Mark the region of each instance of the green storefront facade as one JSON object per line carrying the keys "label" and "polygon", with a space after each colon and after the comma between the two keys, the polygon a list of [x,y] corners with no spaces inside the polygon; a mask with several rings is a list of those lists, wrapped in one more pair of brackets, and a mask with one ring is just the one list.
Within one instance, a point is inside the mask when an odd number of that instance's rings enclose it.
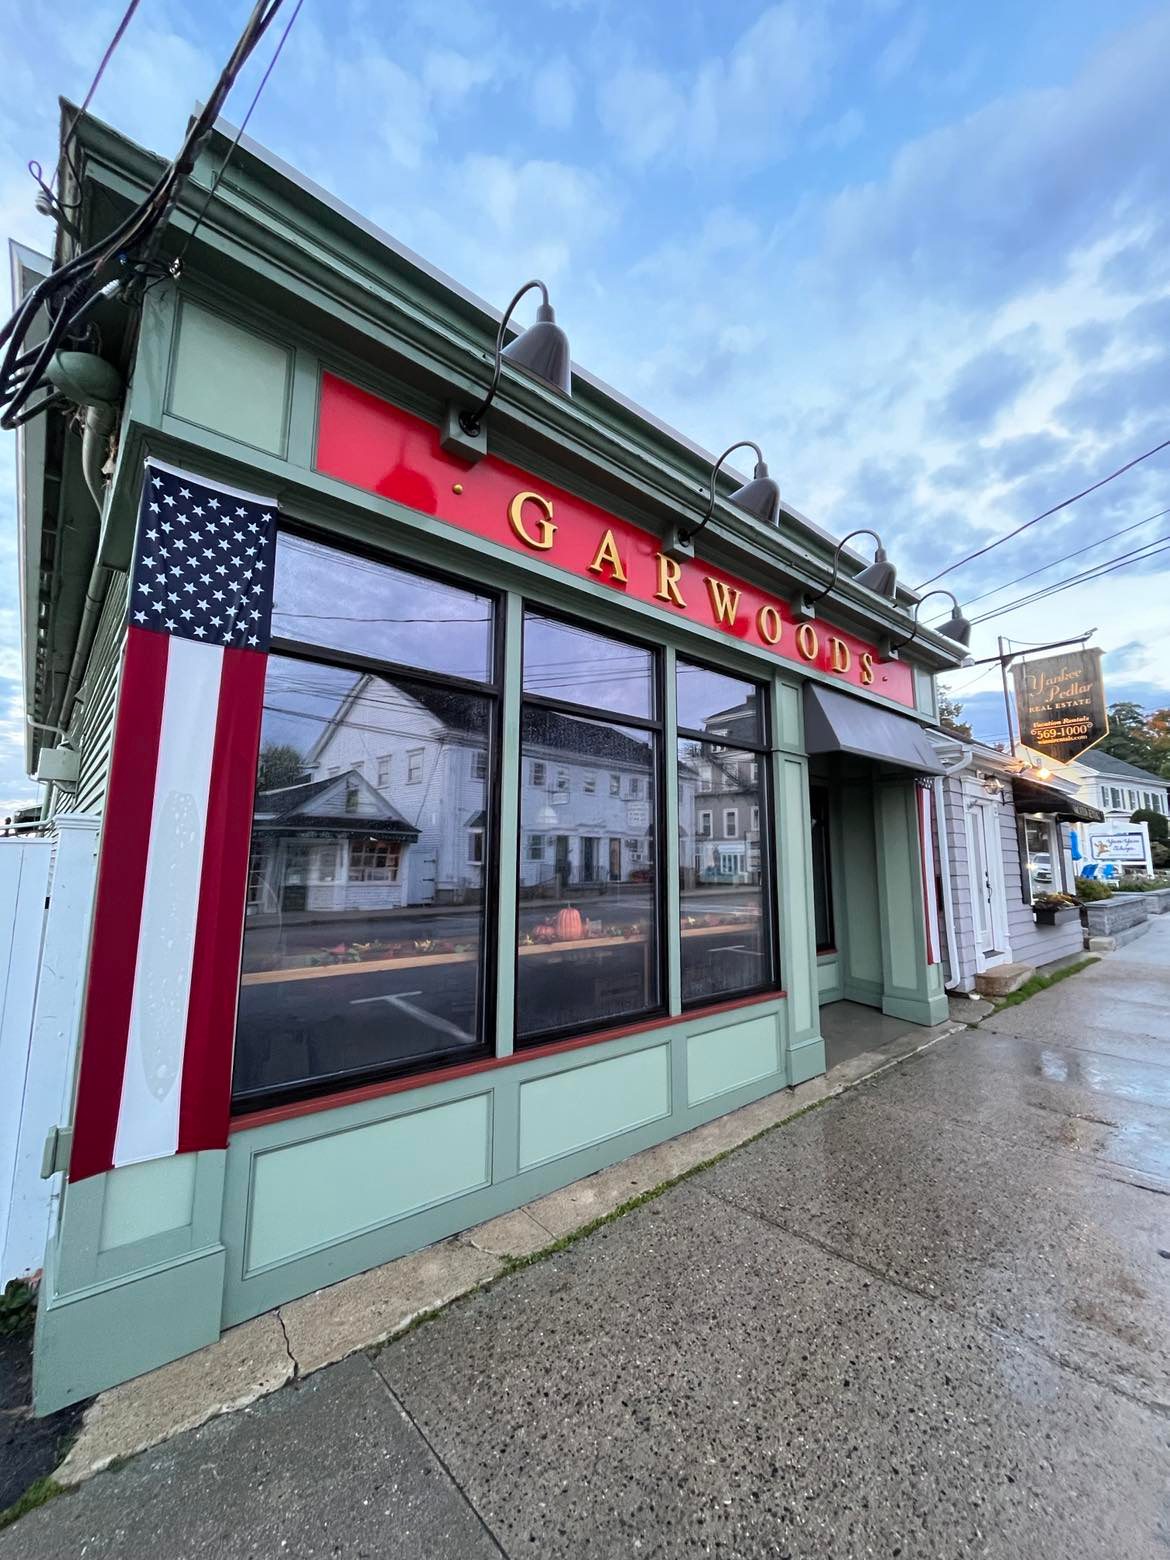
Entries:
{"label": "green storefront facade", "polygon": [[[31,642],[30,714],[49,720],[53,665],[77,654],[83,583],[96,559],[102,589],[68,733],[81,758],[80,790],[52,807],[103,812],[144,460],[271,500],[280,509],[277,591],[247,883],[243,959],[221,973],[240,998],[234,1103],[227,1143],[66,1180],[40,1292],[35,1393],[42,1413],[188,1353],[262,1311],[476,1224],[727,1111],[825,1071],[820,1005],[844,998],[921,1025],[946,1017],[941,963],[930,939],[935,864],[923,856],[920,772],[904,758],[809,747],[807,713],[849,703],[908,730],[936,718],[934,674],[959,662],[962,648],[923,627],[900,658],[888,646],[911,635],[914,595],[886,598],[853,583],[854,556],[811,617],[792,604],[831,582],[835,541],[787,507],[771,527],[720,497],[689,561],[668,540],[703,514],[711,458],[579,370],[570,397],[511,367],[486,420],[487,458],[467,462],[438,441],[450,404],[474,405],[488,381],[497,319],[486,306],[244,140],[174,278],[151,285],[118,339],[126,391],[100,535],[67,442],[25,438],[24,526],[72,523],[86,545],[25,588],[40,634]],[[99,232],[157,178],[159,161],[87,117],[77,129],[82,229]],[[192,187],[172,219],[171,250],[183,248],[203,195]],[[206,190],[230,144],[217,133],[196,174]]]}

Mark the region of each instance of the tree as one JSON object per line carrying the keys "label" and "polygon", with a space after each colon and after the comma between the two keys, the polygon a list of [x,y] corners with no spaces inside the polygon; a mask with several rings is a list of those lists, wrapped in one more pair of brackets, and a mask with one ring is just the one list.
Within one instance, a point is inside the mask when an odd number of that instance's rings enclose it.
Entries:
{"label": "tree", "polygon": [[1170,778],[1170,708],[1164,707],[1148,713],[1136,702],[1120,701],[1109,707],[1110,732],[1098,745],[1101,751],[1159,776]]}
{"label": "tree", "polygon": [[1145,808],[1137,810],[1131,814],[1130,821],[1135,822],[1144,822],[1148,825],[1150,840],[1165,843],[1170,839],[1170,822],[1165,815]]}
{"label": "tree", "polygon": [[257,788],[261,791],[294,785],[305,779],[305,766],[302,754],[290,744],[268,743],[261,748],[258,767]]}
{"label": "tree", "polygon": [[973,733],[969,723],[960,720],[963,707],[961,703],[954,699],[944,685],[940,685],[938,691],[938,704],[940,724],[956,734],[966,739],[973,740]]}

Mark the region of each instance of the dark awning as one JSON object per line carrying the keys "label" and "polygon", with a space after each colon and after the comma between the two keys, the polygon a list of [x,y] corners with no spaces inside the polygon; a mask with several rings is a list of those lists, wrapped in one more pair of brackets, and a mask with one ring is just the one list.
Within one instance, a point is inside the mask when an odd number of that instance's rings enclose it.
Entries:
{"label": "dark awning", "polygon": [[1071,821],[1090,822],[1104,821],[1104,812],[1056,788],[1031,780],[1013,776],[1011,782],[1013,791],[1015,810],[1019,813],[1034,813],[1050,815]]}
{"label": "dark awning", "polygon": [[841,752],[903,767],[924,775],[941,775],[945,773],[921,727],[913,720],[861,699],[809,683],[804,690],[805,746],[809,754]]}

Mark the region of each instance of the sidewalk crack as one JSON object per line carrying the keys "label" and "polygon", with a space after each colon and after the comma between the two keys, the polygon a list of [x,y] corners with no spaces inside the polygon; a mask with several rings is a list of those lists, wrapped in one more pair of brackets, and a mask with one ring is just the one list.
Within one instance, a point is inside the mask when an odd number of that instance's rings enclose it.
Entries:
{"label": "sidewalk crack", "polygon": [[368,1367],[405,1420],[414,1430],[444,1473],[494,1548],[504,1560],[510,1560],[508,1553],[494,1532],[436,1447],[382,1373],[371,1361],[367,1361]]}
{"label": "sidewalk crack", "polygon": [[287,1329],[281,1310],[277,1308],[274,1313],[281,1330],[287,1354],[292,1366],[291,1382],[295,1384],[299,1381],[300,1367],[292,1348]]}

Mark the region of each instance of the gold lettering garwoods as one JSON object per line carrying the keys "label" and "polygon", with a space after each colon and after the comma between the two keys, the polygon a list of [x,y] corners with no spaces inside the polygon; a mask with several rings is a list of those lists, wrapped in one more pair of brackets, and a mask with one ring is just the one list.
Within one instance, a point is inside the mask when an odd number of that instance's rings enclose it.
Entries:
{"label": "gold lettering garwoods", "polygon": [[[534,490],[517,491],[508,503],[507,519],[513,533],[526,547],[540,551],[553,549],[557,532],[552,501]],[[615,584],[628,585],[628,565],[611,527],[604,529],[587,570]],[[714,620],[719,627],[737,628],[743,590],[715,576],[704,575]],[[682,572],[680,564],[663,552],[654,553],[656,573],[655,598],[679,609],[688,610],[681,588]],[[756,610],[754,621],[760,640],[770,648],[779,645],[786,627],[778,608],[766,603]],[[839,635],[827,634],[825,640],[825,669],[841,675],[850,673],[855,653]],[[795,649],[802,659],[813,663],[821,657],[821,640],[812,624],[805,622],[795,628]],[[857,652],[858,678],[863,687],[873,685],[875,678],[873,653],[865,649]]]}

